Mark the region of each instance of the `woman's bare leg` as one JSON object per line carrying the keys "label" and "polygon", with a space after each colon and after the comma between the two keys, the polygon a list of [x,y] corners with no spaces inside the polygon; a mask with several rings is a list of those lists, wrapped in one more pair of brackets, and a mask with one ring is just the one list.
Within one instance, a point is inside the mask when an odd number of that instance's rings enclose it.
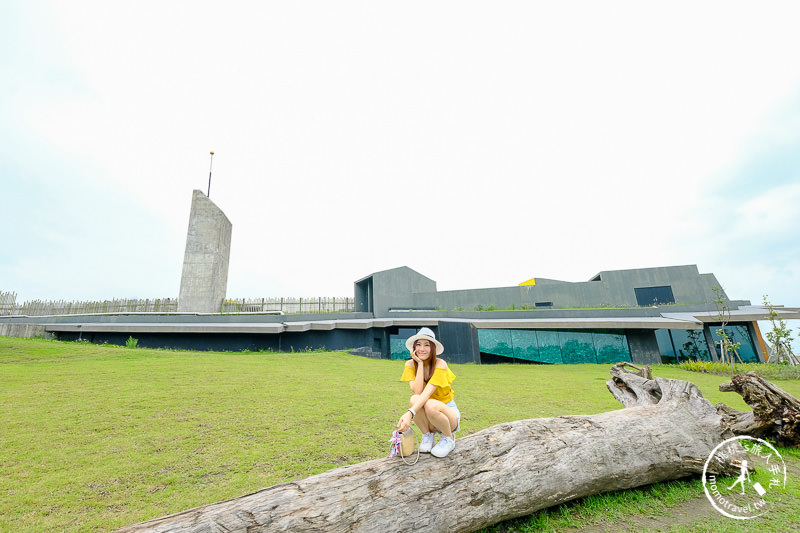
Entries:
{"label": "woman's bare leg", "polygon": [[445,436],[453,438],[453,430],[458,426],[458,417],[456,411],[442,402],[437,400],[429,399],[424,406],[425,416],[429,425],[438,430]]}

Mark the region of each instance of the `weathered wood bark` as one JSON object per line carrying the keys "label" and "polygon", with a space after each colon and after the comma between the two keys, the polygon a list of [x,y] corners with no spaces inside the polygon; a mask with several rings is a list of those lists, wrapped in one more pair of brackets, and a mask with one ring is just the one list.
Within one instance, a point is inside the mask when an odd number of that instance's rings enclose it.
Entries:
{"label": "weathered wood bark", "polygon": [[414,467],[405,465],[399,458],[381,459],[339,468],[312,477],[267,488],[255,493],[124,528],[121,532],[308,531],[342,532],[409,531],[470,531],[588,495],[639,486],[700,473],[713,447],[730,436],[719,414],[694,385],[683,381],[636,376],[619,365],[613,367],[607,386],[626,408],[596,415],[533,419],[501,424],[458,440],[456,449],[443,460],[425,454]]}
{"label": "weathered wood bark", "polygon": [[724,404],[719,404],[715,407],[723,417],[723,421],[736,435],[748,435],[771,440],[782,446],[800,446],[800,401],[777,386],[763,379],[753,372],[743,375],[735,375],[731,382],[720,385],[719,390],[725,392],[738,392],[753,411],[738,411]]}

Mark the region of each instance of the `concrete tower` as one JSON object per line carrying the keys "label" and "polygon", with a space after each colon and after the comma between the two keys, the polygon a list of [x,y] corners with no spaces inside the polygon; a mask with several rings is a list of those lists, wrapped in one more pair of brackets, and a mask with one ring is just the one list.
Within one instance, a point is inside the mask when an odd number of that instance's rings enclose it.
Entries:
{"label": "concrete tower", "polygon": [[232,227],[231,223],[222,211],[201,190],[194,190],[190,215],[178,303],[178,312],[192,312],[219,313],[226,294]]}

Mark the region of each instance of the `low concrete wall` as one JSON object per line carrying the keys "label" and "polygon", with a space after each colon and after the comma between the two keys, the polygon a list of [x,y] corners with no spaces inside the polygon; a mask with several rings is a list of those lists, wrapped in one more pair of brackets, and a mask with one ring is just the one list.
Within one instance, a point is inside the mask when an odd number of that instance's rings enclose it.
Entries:
{"label": "low concrete wall", "polygon": [[368,313],[336,313],[280,315],[266,314],[189,314],[173,313],[169,314],[153,313],[135,313],[123,314],[70,315],[46,316],[0,316],[0,324],[60,324],[83,323],[107,323],[114,324],[137,323],[147,323],[168,324],[173,323],[224,324],[281,323],[354,319],[371,319],[372,315]]}
{"label": "low concrete wall", "polygon": [[20,337],[24,338],[43,337],[47,335],[44,325],[24,323],[0,323],[0,336],[9,337]]}

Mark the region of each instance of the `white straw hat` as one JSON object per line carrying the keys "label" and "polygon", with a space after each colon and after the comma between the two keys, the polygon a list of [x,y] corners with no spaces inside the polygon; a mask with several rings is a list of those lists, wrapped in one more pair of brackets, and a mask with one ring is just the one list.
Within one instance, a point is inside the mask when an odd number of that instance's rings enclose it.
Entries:
{"label": "white straw hat", "polygon": [[421,339],[431,341],[436,347],[436,352],[437,356],[442,354],[444,351],[444,347],[435,337],[433,331],[428,328],[424,327],[419,330],[418,333],[410,337],[405,344],[406,348],[411,352],[416,341]]}

